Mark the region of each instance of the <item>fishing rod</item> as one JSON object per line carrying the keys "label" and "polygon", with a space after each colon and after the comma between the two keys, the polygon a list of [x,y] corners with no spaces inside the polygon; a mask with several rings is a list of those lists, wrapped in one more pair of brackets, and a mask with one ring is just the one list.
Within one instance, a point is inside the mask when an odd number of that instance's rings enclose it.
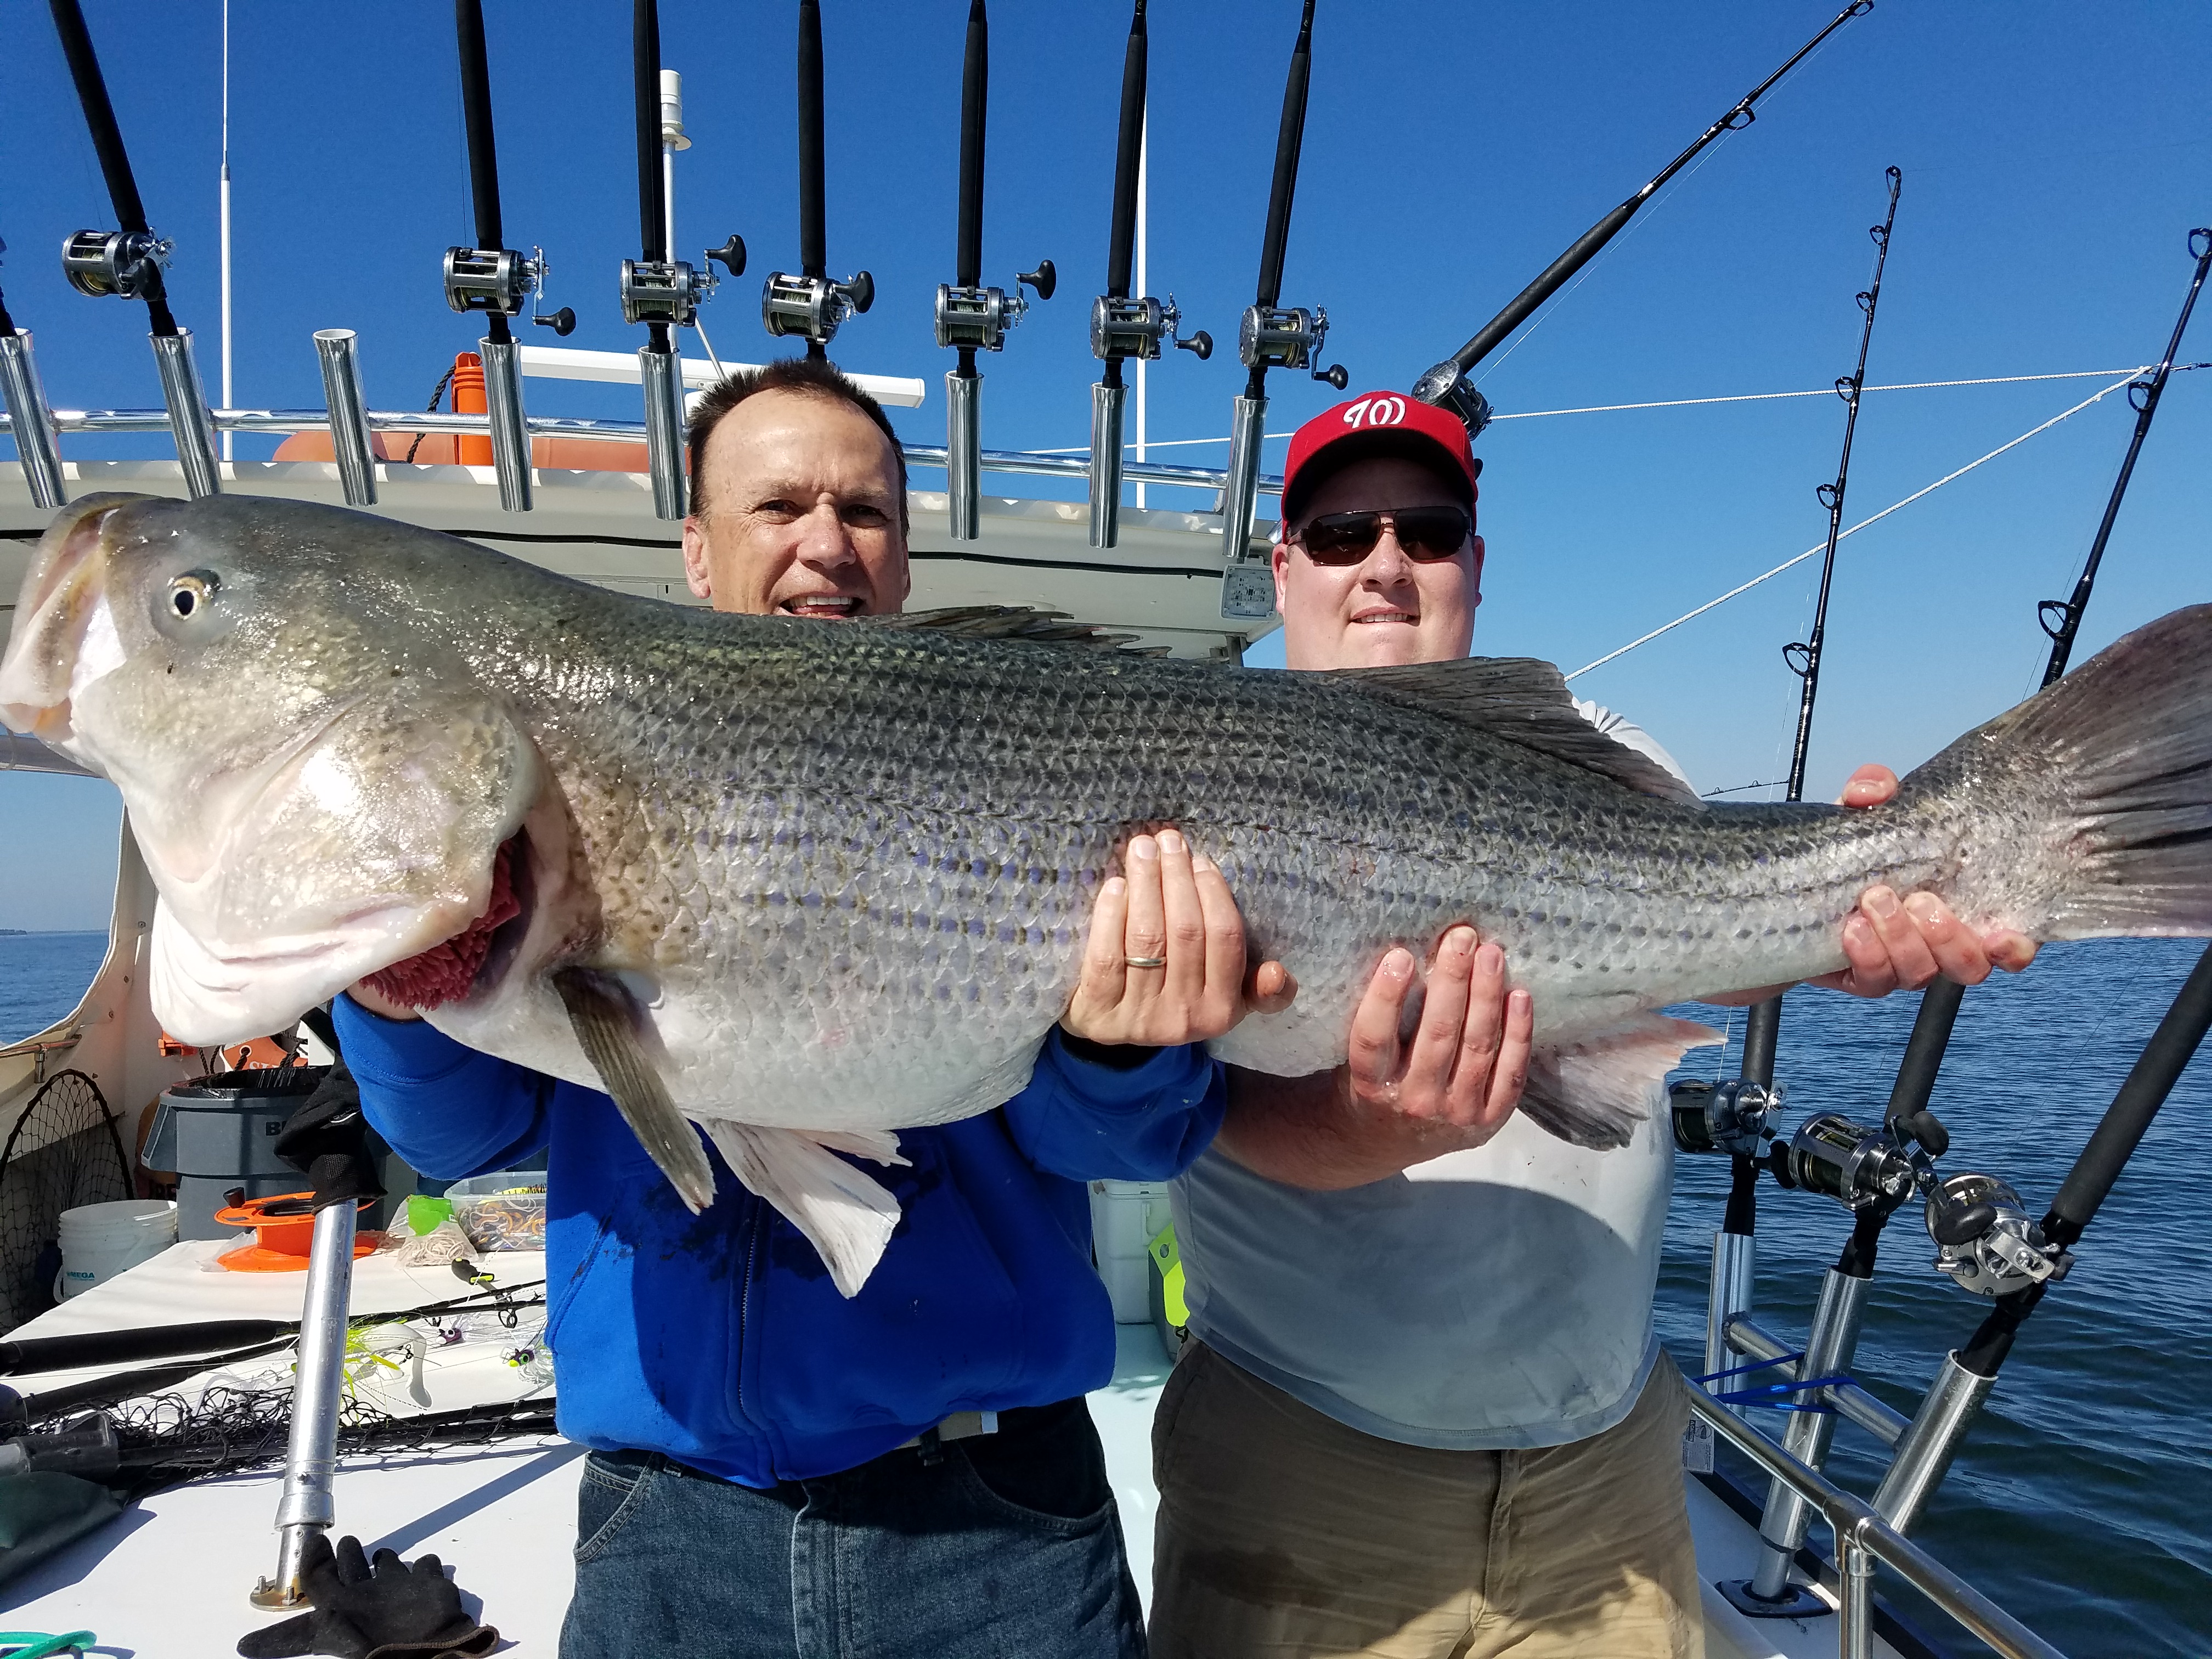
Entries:
{"label": "fishing rod", "polygon": [[[55,1336],[0,1340],[0,1376],[20,1375],[210,1352],[234,1346],[251,1346],[298,1334],[301,1322],[264,1319],[236,1319],[83,1332]],[[463,1312],[501,1309],[514,1292],[542,1287],[543,1279],[481,1291],[404,1310],[351,1316],[349,1323],[355,1328]]]}
{"label": "fishing rod", "polygon": [[871,273],[862,269],[848,282],[833,281],[827,275],[823,56],[819,0],[800,0],[797,64],[798,143],[801,272],[772,272],[765,282],[762,300],[763,324],[771,337],[797,336],[806,340],[806,357],[826,361],[826,347],[844,321],[871,308],[876,291]]}
{"label": "fishing rod", "polygon": [[[2069,599],[2045,601],[2039,608],[2039,621],[2052,643],[2040,685],[2047,688],[2063,675],[2109,538],[2181,345],[2197,298],[2212,266],[2212,227],[2199,227],[2190,231],[2186,247],[2196,265],[2166,349],[2148,380],[2135,382],[2130,389],[2137,419],[2081,577]],[[1963,998],[1965,987],[1940,976],[1927,986],[1884,1119],[1888,1125],[1926,1140],[1921,1125],[1941,1129],[1926,1109]]]}
{"label": "fishing rod", "polygon": [[[479,342],[493,455],[503,510],[527,512],[533,505],[530,443],[521,392],[520,352],[507,322],[543,291],[548,269],[541,247],[526,256],[505,246],[482,0],[454,0],[465,125],[477,246],[448,247],[443,257],[441,273],[447,304],[457,313],[485,314],[489,335]],[[572,308],[532,317],[564,337],[575,325]],[[371,474],[364,499],[357,499],[349,477],[348,500],[355,505],[372,505],[375,499]],[[327,388],[335,423],[344,388]]]}
{"label": "fishing rod", "polygon": [[[1984,1174],[1949,1176],[1929,1194],[1926,1225],[1939,1248],[1937,1265],[1967,1289],[1992,1297],[1994,1306],[1962,1349],[1950,1352],[1905,1436],[1873,1504],[1901,1532],[1917,1521],[1990,1391],[2025,1321],[2072,1265],[2071,1253],[2212,1025],[2212,948],[2205,950],[2073,1164],[2045,1215],[2036,1224],[2010,1184]],[[2052,643],[2042,684],[2046,688],[2063,675],[2102,555],[2212,258],[2212,227],[2191,231],[2187,246],[2196,266],[2166,351],[2149,380],[2136,382],[2137,420],[2081,580],[2069,601],[2045,601],[2038,617]],[[1965,993],[1962,985],[1938,977],[1924,994],[1886,1115],[1899,1139],[1915,1134],[1937,1156],[1948,1141],[1926,1107]]]}
{"label": "fishing rod", "polygon": [[[0,401],[8,410],[17,455],[33,505],[50,511],[64,505],[67,499],[52,410],[46,399],[29,332],[18,330],[0,295]],[[0,240],[0,254],[5,254],[5,242]]]}
{"label": "fishing rod", "polygon": [[1758,100],[1847,21],[1870,10],[1875,0],[1851,0],[1826,26],[1747,94],[1639,190],[1605,216],[1562,253],[1455,353],[1426,370],[1414,383],[1410,395],[1458,415],[1474,436],[1479,434],[1492,417],[1491,404],[1467,378],[1468,372],[1589,262],[1670,179],[1723,134],[1750,126]]}
{"label": "fishing rod", "polygon": [[1126,52],[1121,89],[1106,293],[1093,301],[1091,330],[1091,351],[1106,364],[1103,375],[1093,386],[1089,495],[1091,547],[1103,549],[1117,545],[1122,474],[1122,434],[1126,390],[1121,369],[1124,360],[1158,361],[1164,338],[1203,362],[1210,357],[1213,342],[1203,330],[1185,339],[1177,335],[1181,317],[1171,292],[1164,305],[1152,296],[1129,297],[1147,91],[1148,43],[1145,0],[1136,0]]}
{"label": "fishing rod", "polygon": [[1256,557],[1251,542],[1256,503],[1261,444],[1265,435],[1266,374],[1269,368],[1309,369],[1312,376],[1341,392],[1349,381],[1343,366],[1316,367],[1329,325],[1325,308],[1283,307],[1280,303],[1281,278],[1302,144],[1310,81],[1314,0],[1304,0],[1298,33],[1288,69],[1255,305],[1245,309],[1240,324],[1238,356],[1249,370],[1246,389],[1233,404],[1230,455],[1221,509],[1225,561],[1220,614],[1229,619],[1262,620],[1274,611],[1273,579],[1263,553]]}
{"label": "fishing rod", "polygon": [[[684,398],[681,360],[673,341],[673,330],[696,324],[698,304],[711,297],[720,278],[672,257],[666,210],[661,115],[659,40],[657,0],[635,0],[633,40],[634,98],[641,258],[622,262],[617,289],[624,323],[647,325],[649,339],[638,351],[655,516],[665,520],[683,520],[688,511],[684,457]],[[743,271],[744,245],[734,234],[722,250],[709,250],[704,260],[722,259],[733,276]]]}
{"label": "fishing rod", "polygon": [[970,0],[963,76],[956,283],[938,286],[933,328],[938,346],[957,348],[957,367],[946,376],[948,436],[946,461],[951,537],[971,542],[980,537],[980,374],[975,367],[977,350],[1003,350],[1006,331],[1017,325],[1030,303],[1019,291],[1026,283],[1042,301],[1051,298],[1057,283],[1052,260],[1042,259],[1034,271],[1018,273],[1012,293],[981,286],[983,193],[988,69],[988,21],[985,0]]}
{"label": "fishing rod", "polygon": [[[1810,1120],[1785,1148],[1771,1146],[1786,1091],[1774,1083],[1774,1068],[1783,999],[1778,994],[1748,1010],[1741,1066],[1735,1084],[1675,1091],[1671,1102],[1676,1142],[1683,1150],[1726,1152],[1731,1158],[1731,1188],[1714,1247],[1705,1375],[1719,1375],[1728,1367],[1727,1322],[1750,1310],[1755,1261],[1756,1200],[1762,1159],[1778,1154],[1771,1167],[1784,1185],[1830,1186],[1827,1166],[1839,1147],[1856,1149],[1866,1133],[1826,1114]],[[1815,491],[1829,515],[1826,553],[1809,639],[1784,647],[1784,658],[1802,683],[1786,799],[1802,800],[1835,557],[1870,343],[1901,186],[1901,172],[1885,169],[1889,203],[1884,222],[1869,228],[1877,253],[1870,285],[1854,297],[1863,313],[1862,337],[1854,371],[1834,384],[1847,409],[1836,478]],[[1826,1277],[1808,1334],[1801,1376],[1826,1376],[1848,1367],[1863,1316],[1881,1226],[1911,1187],[1875,1184],[1867,1200],[1856,1206],[1853,1234]],[[1767,1540],[1754,1577],[1720,1587],[1740,1608],[1755,1616],[1796,1616],[1808,1610],[1801,1590],[1789,1583],[1789,1571],[1811,1516],[1801,1498],[1778,1480],[1771,1490],[1762,1530]],[[1805,1412],[1791,1418],[1784,1448],[1816,1468],[1824,1461],[1835,1426],[1831,1414]]]}
{"label": "fishing rod", "polygon": [[186,489],[194,499],[219,493],[222,485],[212,421],[194,356],[191,332],[176,322],[168,303],[164,276],[174,245],[150,228],[79,0],[50,0],[50,6],[119,228],[115,231],[79,230],[64,240],[63,272],[73,289],[89,296],[143,300],[147,307],[152,345]]}

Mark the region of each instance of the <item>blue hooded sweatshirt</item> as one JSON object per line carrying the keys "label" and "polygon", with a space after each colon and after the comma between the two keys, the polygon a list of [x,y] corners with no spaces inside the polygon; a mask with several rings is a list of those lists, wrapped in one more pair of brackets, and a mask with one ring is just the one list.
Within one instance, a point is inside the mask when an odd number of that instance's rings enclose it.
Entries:
{"label": "blue hooded sweatshirt", "polygon": [[603,1450],[643,1449],[751,1487],[839,1473],[895,1448],[952,1413],[1042,1405],[1103,1386],[1115,1360],[1110,1304],[1091,1263],[1088,1179],[1165,1180],[1183,1170],[1212,1139],[1224,1110],[1220,1068],[1198,1048],[1170,1048],[1126,1071],[1079,1058],[1049,1037],[1026,1089],[998,1109],[952,1124],[898,1133],[908,1167],[861,1165],[897,1198],[902,1215],[883,1257],[857,1297],[842,1297],[811,1243],[768,1203],[744,1189],[703,1136],[718,1179],[714,1204],[692,1216],[603,1092],[553,1079],[460,1045],[424,1023],[386,1021],[341,997],[334,1007],[340,1040],[370,1122],[414,1169],[445,1179],[499,1170],[548,1146],[547,1340],[556,1358],[559,1428],[568,1439]]}

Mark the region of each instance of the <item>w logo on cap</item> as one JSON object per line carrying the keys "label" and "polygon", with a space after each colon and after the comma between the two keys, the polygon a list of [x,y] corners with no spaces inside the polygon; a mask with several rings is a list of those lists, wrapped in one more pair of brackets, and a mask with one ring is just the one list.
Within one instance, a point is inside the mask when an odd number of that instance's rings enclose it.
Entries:
{"label": "w logo on cap", "polygon": [[1407,411],[1407,399],[1391,393],[1363,398],[1345,405],[1341,416],[1344,424],[1352,428],[1396,426],[1403,423]]}

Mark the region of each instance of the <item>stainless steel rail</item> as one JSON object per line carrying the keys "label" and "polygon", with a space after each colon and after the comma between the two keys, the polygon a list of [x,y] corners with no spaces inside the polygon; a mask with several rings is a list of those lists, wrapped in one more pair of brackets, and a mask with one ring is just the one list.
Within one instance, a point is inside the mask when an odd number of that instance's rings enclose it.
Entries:
{"label": "stainless steel rail", "polygon": [[[53,410],[56,431],[100,434],[170,432],[171,423],[166,410]],[[325,410],[212,410],[214,427],[219,430],[282,434],[331,428]],[[370,430],[483,435],[491,431],[490,417],[484,414],[371,410],[365,416]],[[984,449],[981,453],[981,470],[1009,474],[1089,480],[1090,463],[1086,456]],[[532,435],[635,443],[645,443],[647,434],[644,422],[531,416],[526,421]],[[1229,477],[1224,471],[1150,462],[1126,461],[1121,471],[1127,481],[1222,492]],[[902,445],[908,465],[942,469],[948,461],[944,446]],[[1261,495],[1280,495],[1281,478],[1264,474],[1258,482]],[[13,436],[12,421],[0,414],[0,434]]]}
{"label": "stainless steel rail", "polygon": [[[1887,1445],[1895,1446],[1906,1432],[1909,1419],[1855,1382],[1826,1386],[1820,1391],[1820,1401],[1833,1407],[1839,1414],[1864,1429]],[[1746,1316],[1737,1315],[1727,1320],[1723,1333],[1727,1348],[1753,1360],[1778,1361],[1794,1350]],[[1798,1362],[1791,1361],[1774,1366],[1778,1377],[1792,1381],[1802,1374]]]}
{"label": "stainless steel rail", "polygon": [[1834,1533],[1843,1592],[1838,1618],[1838,1652],[1847,1659],[1872,1650],[1872,1600],[1868,1557],[1879,1561],[2007,1659],[2065,1659],[2061,1653],[1887,1523],[1871,1505],[1836,1486],[1695,1389],[1690,1397],[1691,1410],[1720,1437],[1815,1509]]}

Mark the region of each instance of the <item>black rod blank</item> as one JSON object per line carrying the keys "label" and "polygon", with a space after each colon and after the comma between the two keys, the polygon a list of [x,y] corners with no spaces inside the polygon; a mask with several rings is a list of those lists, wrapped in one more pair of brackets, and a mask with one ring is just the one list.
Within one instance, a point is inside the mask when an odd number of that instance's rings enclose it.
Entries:
{"label": "black rod blank", "polygon": [[1284,97],[1258,283],[1256,304],[1271,308],[1279,306],[1284,262],[1301,152],[1310,74],[1312,26],[1316,0],[1304,0],[1300,28],[1291,57]]}
{"label": "black rod blank", "polygon": [[56,1336],[0,1341],[0,1374],[18,1375],[206,1352],[228,1347],[262,1343],[297,1332],[297,1323],[270,1320],[228,1320],[160,1327],[89,1331]]}
{"label": "black rod blank", "polygon": [[1549,265],[1451,357],[1462,374],[1483,359],[1603,248],[1655,193],[1723,133],[1752,125],[1756,101],[1846,21],[1871,9],[1874,0],[1852,0],[1824,28],[1711,125],[1700,137],[1632,197],[1608,213]]}
{"label": "black rod blank", "polygon": [[[1818,493],[1828,513],[1828,529],[1813,624],[1807,641],[1786,653],[1802,676],[1801,702],[1785,799],[1791,803],[1802,801],[1825,636],[1825,629],[1848,481],[1848,474],[1871,338],[1901,185],[1901,171],[1893,166],[1884,170],[1890,199],[1884,223],[1869,230],[1879,249],[1870,287],[1856,296],[1863,313],[1861,346],[1853,374],[1836,386],[1846,401],[1846,421],[1836,478]],[[1802,664],[1792,653],[1802,653]]]}
{"label": "black rod blank", "polygon": [[[495,252],[505,248],[482,0],[455,0],[465,123],[477,247]],[[505,313],[494,310],[488,318],[489,337],[503,344],[512,338]]]}
{"label": "black rod blank", "polygon": [[[641,256],[646,264],[663,263],[670,258],[667,240],[659,118],[659,40],[657,0],[635,0],[633,49]],[[649,350],[663,355],[674,350],[671,325],[661,320],[649,323]]]}
{"label": "black rod blank", "polygon": [[[2130,389],[2142,391],[2132,436],[2085,564],[2072,595],[2063,605],[2049,601],[2041,613],[2053,647],[2042,684],[2047,687],[2064,673],[2076,634],[2136,463],[2165,389],[2196,301],[2212,264],[2212,228],[2197,228],[2190,233],[2189,249],[2197,260],[2194,273],[2166,349],[2151,379]],[[2060,614],[2055,626],[2049,619],[2053,610]]]}
{"label": "black rod blank", "polygon": [[1137,201],[1147,88],[1148,48],[1145,0],[1136,0],[1127,46],[1121,99],[1108,276],[1106,293],[1111,298],[1128,298],[1132,279]]}
{"label": "black rod blank", "polygon": [[[2063,1185],[2042,1224],[2046,1239],[2055,1247],[2066,1249],[2078,1242],[2212,1024],[2212,947],[2208,947],[2136,1062]],[[1981,1376],[1995,1376],[2007,1358],[2021,1327],[2040,1303],[2051,1280],[2043,1280],[2002,1297],[1959,1353],[1961,1367]]]}
{"label": "black rod blank", "polygon": [[[50,5],[120,231],[143,234],[150,228],[100,65],[78,0],[50,0]],[[179,331],[167,300],[160,263],[148,260],[140,292],[148,307],[151,332],[166,337]]]}
{"label": "black rod blank", "polygon": [[[988,21],[984,0],[971,0],[967,27],[963,74],[956,283],[963,289],[980,286],[981,276],[982,204],[988,69]],[[971,363],[972,354],[963,354]]]}
{"label": "black rod blank", "polygon": [[[823,43],[818,0],[800,0],[797,66],[797,88],[800,258],[803,276],[827,278],[826,258]],[[820,355],[818,348],[810,347],[810,355]]]}

